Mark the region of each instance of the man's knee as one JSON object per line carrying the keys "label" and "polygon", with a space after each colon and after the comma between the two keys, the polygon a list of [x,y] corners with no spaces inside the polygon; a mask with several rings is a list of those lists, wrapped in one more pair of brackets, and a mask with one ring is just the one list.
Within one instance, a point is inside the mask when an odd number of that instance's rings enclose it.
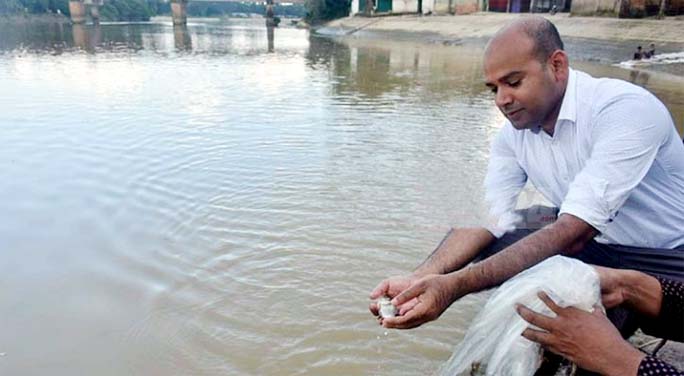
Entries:
{"label": "man's knee", "polygon": [[519,220],[516,224],[517,229],[537,230],[542,228],[555,222],[557,218],[559,210],[558,208],[554,207],[539,205],[534,205],[527,208],[516,210],[515,213],[519,216]]}

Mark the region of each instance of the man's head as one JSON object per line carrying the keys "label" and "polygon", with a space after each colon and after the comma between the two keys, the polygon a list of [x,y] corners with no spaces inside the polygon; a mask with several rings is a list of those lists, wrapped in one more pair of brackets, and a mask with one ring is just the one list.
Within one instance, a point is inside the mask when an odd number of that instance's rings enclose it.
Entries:
{"label": "man's head", "polygon": [[505,26],[495,34],[486,47],[484,58],[484,69],[486,84],[495,94],[495,103],[517,130],[539,126],[552,133],[557,119],[567,83],[569,72],[567,56],[563,50],[563,44],[556,28],[550,21],[537,16],[519,18]]}
{"label": "man's head", "polygon": [[642,50],[642,46],[638,45],[640,46],[637,46],[637,51],[641,51]]}

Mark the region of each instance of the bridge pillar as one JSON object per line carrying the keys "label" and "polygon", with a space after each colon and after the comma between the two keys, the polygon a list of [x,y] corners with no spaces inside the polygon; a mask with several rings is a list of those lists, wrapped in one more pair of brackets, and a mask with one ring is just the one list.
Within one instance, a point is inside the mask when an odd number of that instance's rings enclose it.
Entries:
{"label": "bridge pillar", "polygon": [[187,21],[187,0],[172,0],[170,4],[171,6],[173,25],[186,25]]}
{"label": "bridge pillar", "polygon": [[81,24],[86,22],[86,7],[83,1],[79,0],[69,0],[69,10],[71,15],[71,19],[72,23],[77,24]]}
{"label": "bridge pillar", "polygon": [[98,24],[100,20],[100,17],[99,6],[94,4],[90,7],[90,13],[92,20],[94,24]]}

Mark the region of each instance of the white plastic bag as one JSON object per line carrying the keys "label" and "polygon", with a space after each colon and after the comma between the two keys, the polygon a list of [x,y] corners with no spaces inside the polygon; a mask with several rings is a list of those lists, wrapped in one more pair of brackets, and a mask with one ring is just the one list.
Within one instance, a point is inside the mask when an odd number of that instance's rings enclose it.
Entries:
{"label": "white plastic bag", "polygon": [[530,325],[521,318],[515,310],[515,304],[520,303],[535,311],[550,316],[556,315],[536,296],[539,291],[544,291],[561,307],[571,306],[591,312],[594,305],[600,305],[600,280],[594,268],[577,260],[561,256],[554,256],[529,269],[522,272],[499,287],[490,298],[483,309],[475,318],[464,339],[457,347],[453,355],[441,369],[441,374],[450,376],[470,375],[473,365],[481,364],[479,374],[498,376],[532,376],[541,364],[541,347],[520,335]]}

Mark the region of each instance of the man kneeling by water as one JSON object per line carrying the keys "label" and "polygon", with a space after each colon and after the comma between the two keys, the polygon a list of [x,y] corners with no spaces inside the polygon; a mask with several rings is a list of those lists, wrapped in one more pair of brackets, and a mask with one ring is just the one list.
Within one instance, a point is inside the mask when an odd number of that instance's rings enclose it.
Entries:
{"label": "man kneeling by water", "polygon": [[[571,69],[560,36],[552,23],[542,17],[522,17],[505,26],[489,41],[484,56],[485,83],[494,93],[494,101],[507,120],[492,144],[485,188],[495,226],[452,229],[432,253],[412,274],[384,279],[371,293],[372,300],[386,294],[399,309],[399,316],[381,319],[382,325],[388,328],[409,329],[436,319],[455,301],[468,294],[498,285],[523,270],[555,254],[564,254],[592,264],[637,270],[656,276],[684,281],[684,149],[668,110],[657,98],[644,89],[621,80],[594,78],[583,72]],[[520,213],[514,211],[520,191],[528,180],[558,209],[556,221],[536,231],[519,224]],[[377,305],[372,303],[369,310],[377,316]],[[626,333],[635,330],[620,323]]]}

